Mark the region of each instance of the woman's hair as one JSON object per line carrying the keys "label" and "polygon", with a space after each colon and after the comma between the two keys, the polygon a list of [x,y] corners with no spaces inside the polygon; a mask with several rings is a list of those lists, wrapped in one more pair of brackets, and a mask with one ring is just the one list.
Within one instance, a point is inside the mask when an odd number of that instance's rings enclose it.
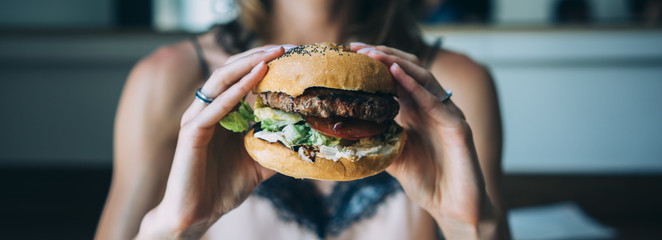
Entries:
{"label": "woman's hair", "polygon": [[[423,0],[349,0],[355,2],[355,6],[342,35],[344,42],[357,41],[378,45],[386,45],[416,54],[423,59],[429,51],[429,47],[424,44],[416,18],[423,5]],[[270,0],[236,0],[241,13],[237,19],[229,23],[215,26],[217,34],[217,42],[224,50],[231,54],[239,53],[263,43],[262,41],[271,38],[270,26],[272,5]]]}

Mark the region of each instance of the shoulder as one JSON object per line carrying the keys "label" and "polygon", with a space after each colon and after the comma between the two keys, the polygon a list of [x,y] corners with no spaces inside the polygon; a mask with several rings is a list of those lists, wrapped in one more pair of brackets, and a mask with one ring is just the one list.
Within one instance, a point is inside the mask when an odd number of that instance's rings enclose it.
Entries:
{"label": "shoulder", "polygon": [[500,113],[496,88],[495,84],[488,70],[467,56],[459,53],[440,49],[431,66],[430,70],[444,88],[453,91],[453,101],[457,106],[461,108],[470,124],[479,136],[481,131],[495,131],[500,129]]}
{"label": "shoulder", "polygon": [[[190,42],[182,42],[176,44],[160,47],[137,63],[132,70],[129,76],[127,84],[133,84],[148,89],[164,91],[164,93],[175,90],[184,85],[190,84],[194,78],[201,79],[200,69],[193,47]],[[157,89],[156,86],[163,86]]]}
{"label": "shoulder", "polygon": [[[121,96],[116,120],[117,126],[143,124],[150,128],[162,125],[168,129],[177,130],[181,116],[188,106],[193,101],[195,90],[203,85],[205,78],[201,70],[199,59],[192,41],[188,40],[173,44],[159,47],[150,54],[138,61],[131,71],[126,82]],[[228,56],[215,42],[215,33],[211,32],[199,36],[198,41],[202,47],[203,56],[210,65],[211,69],[222,65]],[[163,131],[162,134],[173,132],[171,131]]]}
{"label": "shoulder", "polygon": [[203,55],[199,56],[192,41],[184,41],[174,44],[159,47],[153,52],[139,61],[134,67],[128,80],[141,79],[148,82],[145,84],[165,84],[175,90],[194,81],[197,85],[206,77],[202,74],[199,58],[201,56],[209,66],[211,70],[222,65],[229,55],[217,46],[214,33],[207,33],[197,37],[197,42],[201,45]]}
{"label": "shoulder", "polygon": [[[128,78],[125,88],[126,92],[134,91],[146,96],[160,99],[157,103],[169,105],[176,104],[183,99],[187,99],[192,96],[191,91],[201,86],[204,82],[205,77],[201,70],[199,55],[196,51],[193,42],[189,40],[170,45],[162,46],[158,48],[153,52],[139,61],[133,68]],[[220,66],[227,57],[219,47],[215,46],[214,35],[209,33],[198,36],[198,42],[202,47],[202,56],[212,71],[215,66]]]}
{"label": "shoulder", "polygon": [[153,127],[170,129],[174,131],[163,131],[158,134],[163,134],[175,131],[179,124],[180,117],[174,117],[182,112],[192,99],[192,92],[203,83],[200,71],[192,45],[188,41],[160,47],[152,53],[139,61],[132,69],[124,86],[119,105],[116,122],[118,130],[122,131],[124,126],[142,125],[140,129],[147,131]]}
{"label": "shoulder", "polygon": [[469,57],[463,54],[447,50],[439,49],[430,67],[430,71],[436,76],[441,83],[464,88],[466,87],[471,88],[488,87],[493,85],[492,79],[487,69],[483,66],[479,64]]}
{"label": "shoulder", "polygon": [[456,103],[462,108],[484,107],[485,105],[492,106],[496,103],[496,88],[492,78],[487,68],[479,64],[466,55],[442,49],[438,51],[436,56],[430,67],[430,71],[437,79],[444,88],[452,90],[455,93],[453,97]]}

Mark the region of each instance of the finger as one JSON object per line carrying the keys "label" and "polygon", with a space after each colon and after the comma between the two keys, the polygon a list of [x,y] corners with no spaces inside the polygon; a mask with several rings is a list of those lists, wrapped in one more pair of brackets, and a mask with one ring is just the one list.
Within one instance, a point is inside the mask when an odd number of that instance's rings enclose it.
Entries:
{"label": "finger", "polygon": [[384,170],[393,177],[400,181],[400,179],[406,179],[406,174],[407,162],[403,160],[403,156],[410,155],[412,150],[412,146],[419,146],[423,143],[418,142],[416,137],[409,135],[412,134],[417,134],[414,132],[408,132],[406,142],[402,154],[396,160]]}
{"label": "finger", "polygon": [[234,108],[239,102],[263,77],[267,70],[266,64],[264,61],[257,64],[250,73],[243,77],[239,81],[218,97],[207,107],[202,110],[194,120],[196,125],[203,128],[212,127],[216,124]]}
{"label": "finger", "polygon": [[442,87],[433,75],[426,69],[413,62],[401,57],[395,55],[391,55],[375,50],[370,50],[362,53],[371,57],[383,63],[388,67],[390,67],[396,63],[417,81],[421,85],[428,90],[434,95],[438,98],[445,96],[445,92]]}
{"label": "finger", "polygon": [[407,92],[409,97],[413,100],[415,104],[419,106],[421,111],[428,113],[429,115],[440,127],[448,129],[459,130],[453,132],[459,134],[456,136],[464,136],[468,127],[463,113],[450,99],[442,103],[441,100],[431,93],[403,70],[396,62],[390,69],[391,73],[402,88]]}
{"label": "finger", "polygon": [[252,49],[232,56],[227,59],[224,65],[227,65],[237,60],[238,59],[245,57],[249,55],[260,51],[264,51],[271,48],[279,46],[283,47],[285,51],[287,51],[292,48],[296,47],[296,45],[289,44],[279,45],[278,45],[271,44],[267,45],[255,48]]}
{"label": "finger", "polygon": [[206,106],[206,104],[199,102],[198,98],[193,100],[195,101],[191,103],[182,116],[182,118],[180,122],[180,127],[183,126],[200,113]]}
{"label": "finger", "polygon": [[227,65],[237,60],[238,59],[242,58],[254,53],[265,50],[272,47],[276,46],[278,45],[270,44],[269,45],[265,45],[260,47],[258,47],[236,54],[231,56],[225,61],[224,65]]}
{"label": "finger", "polygon": [[415,55],[396,49],[383,46],[377,46],[373,48],[371,47],[362,49],[357,51],[357,53],[362,54],[369,53],[367,52],[373,51],[377,53],[382,53],[386,55],[390,55],[395,56],[402,59],[406,61],[409,61],[416,65],[420,67],[420,63],[419,59]]}
{"label": "finger", "polygon": [[398,56],[397,55],[387,54],[381,51],[373,50],[366,51],[362,51],[361,54],[367,55],[381,62],[390,67],[395,63],[399,64],[403,68],[416,79],[421,79],[426,78],[430,75],[429,71],[406,59]]}
{"label": "finger", "polygon": [[276,172],[273,170],[266,168],[262,166],[256,161],[252,161],[255,165],[256,169],[257,167],[258,172],[261,182],[265,181],[274,175],[275,175]]}
{"label": "finger", "polygon": [[414,101],[420,106],[423,111],[429,111],[433,110],[438,102],[437,98],[424,88],[412,77],[408,74],[401,68],[399,64],[395,63],[389,69],[391,73],[396,80]]}
{"label": "finger", "polygon": [[440,126],[449,127],[461,127],[464,118],[460,110],[449,100],[443,103],[434,95],[421,85],[396,63],[390,68],[391,73],[396,80],[408,94],[409,97],[419,106],[422,111],[430,114]]}
{"label": "finger", "polygon": [[[215,98],[225,91],[242,77],[249,73],[258,63],[269,61],[283,54],[284,51],[282,47],[278,46],[277,48],[264,50],[265,51],[256,52],[243,58],[237,60],[230,64],[215,70],[207,81],[202,87],[201,92],[208,97]],[[196,104],[204,106],[206,104],[196,101]]]}
{"label": "finger", "polygon": [[381,45],[374,46],[359,42],[353,42],[349,44],[351,50],[360,54],[363,54],[369,51],[378,51],[384,53],[388,55],[393,55],[412,62],[420,66],[420,61],[416,55],[403,51],[402,50]]}
{"label": "finger", "polygon": [[399,49],[389,47],[380,45],[381,46],[375,46],[376,50],[381,51],[389,55],[394,55],[400,57],[404,59],[412,62],[415,64],[420,66],[420,61],[419,59],[416,55],[403,51]]}
{"label": "finger", "polygon": [[374,47],[373,45],[365,44],[367,43],[357,42],[351,42],[350,45],[350,50],[354,52],[356,52],[360,50],[361,49],[365,48]]}

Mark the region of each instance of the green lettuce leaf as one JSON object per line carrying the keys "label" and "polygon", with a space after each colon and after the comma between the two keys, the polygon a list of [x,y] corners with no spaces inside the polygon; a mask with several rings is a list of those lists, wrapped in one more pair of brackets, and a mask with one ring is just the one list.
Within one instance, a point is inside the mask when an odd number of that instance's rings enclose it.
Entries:
{"label": "green lettuce leaf", "polygon": [[322,133],[314,129],[310,128],[310,135],[308,139],[307,145],[316,145],[333,146],[337,145],[340,142],[341,138],[329,136]]}
{"label": "green lettuce leaf", "polygon": [[248,120],[238,112],[236,111],[232,111],[234,112],[231,112],[227,115],[221,120],[220,121],[221,126],[225,128],[234,132],[242,132],[248,130],[249,126]]}
{"label": "green lettuce leaf", "polygon": [[240,105],[238,111],[234,111],[229,113],[222,119],[219,122],[223,127],[234,132],[243,132],[249,129],[249,122],[254,120],[255,118],[253,110],[247,102],[241,100]]}
{"label": "green lettuce leaf", "polygon": [[294,113],[290,113],[264,106],[260,98],[256,98],[255,111],[244,101],[242,101],[237,111],[233,111],[221,120],[220,123],[226,129],[236,132],[242,132],[248,130],[250,121],[259,122],[261,127],[264,131],[281,134],[288,145],[316,145],[335,146],[340,142],[340,138],[328,136],[310,127],[303,119],[301,115]]}
{"label": "green lettuce leaf", "polygon": [[301,115],[294,113],[290,113],[279,110],[266,107],[256,108],[254,112],[256,122],[261,122],[261,127],[266,130],[274,132],[277,131],[281,131],[285,126],[303,121]]}
{"label": "green lettuce leaf", "polygon": [[248,119],[249,121],[253,121],[255,117],[254,114],[253,110],[248,103],[243,100],[241,100],[240,103],[241,104],[238,110],[239,110],[240,115],[241,114],[244,119]]}
{"label": "green lettuce leaf", "polygon": [[269,119],[262,119],[264,120],[260,121],[262,129],[271,132],[277,132],[281,131],[281,128],[282,126],[274,122],[273,120]]}
{"label": "green lettuce leaf", "polygon": [[290,146],[291,145],[299,145],[301,141],[303,143],[305,139],[308,135],[309,129],[307,129],[301,125],[294,125],[290,124],[290,125],[285,126],[282,130],[284,138],[291,142]]}

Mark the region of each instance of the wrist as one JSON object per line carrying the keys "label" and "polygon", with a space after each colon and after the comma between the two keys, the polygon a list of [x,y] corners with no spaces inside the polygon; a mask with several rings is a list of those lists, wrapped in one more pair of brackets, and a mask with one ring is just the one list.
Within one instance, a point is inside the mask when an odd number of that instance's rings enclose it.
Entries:
{"label": "wrist", "polygon": [[435,220],[447,239],[499,239],[499,210],[488,200],[483,200],[479,205],[481,206],[476,206],[478,211],[458,211],[461,207],[456,206],[451,208],[443,208],[433,212],[432,215]]}
{"label": "wrist", "polygon": [[187,221],[180,217],[175,217],[169,214],[165,214],[158,206],[145,215],[141,223],[136,239],[200,239],[210,226],[211,225],[204,222],[199,222]]}
{"label": "wrist", "polygon": [[135,239],[137,240],[144,239],[181,239],[181,232],[178,227],[174,222],[168,220],[172,220],[159,214],[158,207],[157,207],[148,212],[143,218],[139,227],[139,231]]}

